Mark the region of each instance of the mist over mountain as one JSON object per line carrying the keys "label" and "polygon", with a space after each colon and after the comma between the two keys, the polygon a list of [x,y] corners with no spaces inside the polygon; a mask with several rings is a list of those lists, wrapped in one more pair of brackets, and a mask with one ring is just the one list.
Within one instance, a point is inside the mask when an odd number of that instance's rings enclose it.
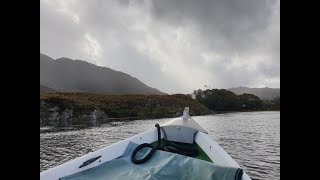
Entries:
{"label": "mist over mountain", "polygon": [[166,94],[156,89],[148,86],[142,82],[138,79],[120,71],[116,71],[106,67],[102,67],[80,60],[74,60],[67,58],[60,58],[55,60],[46,55],[40,53],[40,90],[42,85],[48,88],[51,88],[58,91],[74,91],[83,92],[102,93],[125,94],[157,94],[161,95]]}
{"label": "mist over mountain", "polygon": [[252,94],[257,96],[261,99],[272,99],[278,96],[280,96],[280,88],[267,88],[269,87],[261,88],[257,88],[239,87],[235,87],[237,88],[232,88],[226,89],[238,95],[245,94],[243,93]]}

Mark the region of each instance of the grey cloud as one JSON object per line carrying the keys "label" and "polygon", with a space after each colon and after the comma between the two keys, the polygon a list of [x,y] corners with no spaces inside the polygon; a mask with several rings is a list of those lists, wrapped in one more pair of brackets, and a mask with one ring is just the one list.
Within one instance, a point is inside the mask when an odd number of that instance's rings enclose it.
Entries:
{"label": "grey cloud", "polygon": [[[280,69],[280,38],[279,3],[273,0],[226,0],[222,1],[206,0],[195,1],[191,0],[156,0],[134,1],[130,0],[110,1],[94,0],[90,1],[80,0],[68,8],[79,17],[79,23],[74,23],[70,17],[58,11],[56,7],[41,0],[40,13],[40,51],[54,58],[58,58],[63,56],[72,58],[85,60],[117,70],[125,72],[136,77],[148,85],[169,93],[190,93],[195,89],[202,88],[204,84],[209,84],[213,87],[224,88],[239,86],[248,86],[252,87],[263,86],[279,87]],[[87,34],[98,44],[89,45],[85,38]],[[203,58],[203,54],[208,54],[208,59]],[[95,51],[97,45],[101,50]],[[83,47],[89,48],[88,53]],[[99,54],[94,57],[93,52]]]}
{"label": "grey cloud", "polygon": [[272,9],[276,1],[264,0],[227,0],[223,1],[217,0],[201,0],[197,1],[189,0],[153,0],[153,9],[152,13],[155,18],[173,25],[183,25],[182,22],[188,21],[197,25],[201,36],[204,41],[209,44],[211,48],[222,50],[226,48],[229,50],[236,51],[239,53],[243,50],[249,50],[257,44],[254,34],[264,35],[260,32],[267,28],[270,23],[269,19],[272,12]]}
{"label": "grey cloud", "polygon": [[258,64],[258,71],[265,75],[265,77],[269,78],[273,78],[280,77],[280,64],[267,62],[262,62]]}
{"label": "grey cloud", "polygon": [[58,58],[62,56],[66,56],[72,58],[77,58],[77,55],[73,53],[77,49],[76,45],[79,40],[83,34],[82,30],[72,23],[71,19],[66,18],[62,15],[56,12],[56,10],[46,4],[42,3],[40,5],[40,52],[50,55],[54,58]]}

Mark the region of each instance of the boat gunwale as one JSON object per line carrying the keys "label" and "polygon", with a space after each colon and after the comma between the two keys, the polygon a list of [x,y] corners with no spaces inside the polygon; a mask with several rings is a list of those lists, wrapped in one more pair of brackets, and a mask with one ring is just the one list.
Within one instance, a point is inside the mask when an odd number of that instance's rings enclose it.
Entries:
{"label": "boat gunwale", "polygon": [[[153,143],[158,140],[157,130],[158,129],[154,128],[145,132],[144,132],[102,148],[96,151],[87,154],[77,158],[55,167],[47,170],[40,173],[40,179],[47,180],[58,180],[59,178],[67,176],[81,171],[95,167],[101,164],[112,160],[122,156],[126,148],[130,141],[138,144],[147,143]],[[198,145],[206,154],[212,161],[213,163],[221,166],[241,168],[222,147],[211,138],[210,139],[209,135],[199,131],[195,135],[195,141]],[[101,158],[82,168],[78,168],[83,162],[87,160],[95,157],[101,155]],[[242,180],[250,180],[250,178],[244,171],[242,178]],[[161,138],[163,140],[164,134],[162,129]]]}
{"label": "boat gunwale", "polygon": [[[84,155],[74,159],[52,168],[44,171],[40,173],[40,179],[47,180],[58,180],[59,178],[67,176],[84,170],[92,168],[101,164],[117,158],[123,155],[126,149],[126,148],[130,141],[138,144],[147,143],[152,143],[158,139],[157,134],[157,129],[153,128],[153,129],[147,131],[128,138],[115,143]],[[78,168],[83,162],[100,155],[101,155],[101,158],[82,168]],[[163,133],[161,133],[161,140],[163,137]]]}
{"label": "boat gunwale", "polygon": [[[241,168],[229,154],[216,142],[211,138],[210,137],[209,135],[199,131],[195,134],[195,141],[198,145],[207,155],[212,161],[215,164],[221,166],[230,167]],[[242,180],[251,180],[251,179],[243,170],[243,173]]]}

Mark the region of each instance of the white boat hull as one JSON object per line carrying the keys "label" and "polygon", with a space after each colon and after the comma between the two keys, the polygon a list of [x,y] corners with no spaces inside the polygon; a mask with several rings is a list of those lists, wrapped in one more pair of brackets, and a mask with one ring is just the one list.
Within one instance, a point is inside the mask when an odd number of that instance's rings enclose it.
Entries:
{"label": "white boat hull", "polygon": [[[57,180],[60,178],[94,167],[117,158],[123,155],[129,142],[131,141],[137,144],[148,143],[152,143],[158,140],[158,136],[156,128],[150,130],[136,135],[132,137],[118,142],[111,145],[77,158],[53,168],[40,173],[40,180]],[[230,156],[226,151],[222,148],[212,139],[206,134],[199,131],[195,136],[195,141],[215,164],[223,166],[241,168]],[[99,159],[84,167],[80,168],[79,167],[83,162],[87,160],[98,156],[102,156]],[[250,178],[244,171],[242,178],[242,180],[250,180]],[[162,139],[164,134],[162,131],[161,136]]]}

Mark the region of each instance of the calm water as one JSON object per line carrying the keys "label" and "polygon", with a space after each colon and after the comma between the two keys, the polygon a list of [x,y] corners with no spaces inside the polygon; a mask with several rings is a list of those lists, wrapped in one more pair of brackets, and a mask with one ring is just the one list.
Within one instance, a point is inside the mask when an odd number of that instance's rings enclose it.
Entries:
{"label": "calm water", "polygon": [[[219,143],[244,170],[252,179],[280,179],[280,112],[243,112],[239,113],[232,113],[204,116],[197,116],[192,118],[208,131],[210,136]],[[158,119],[156,120],[139,120],[128,122],[118,122],[93,128],[74,131],[51,133],[40,133],[40,172],[63,163],[67,161],[83,155],[91,151],[94,151],[105,146],[124,139],[154,127],[156,123],[162,124],[172,119]]]}

